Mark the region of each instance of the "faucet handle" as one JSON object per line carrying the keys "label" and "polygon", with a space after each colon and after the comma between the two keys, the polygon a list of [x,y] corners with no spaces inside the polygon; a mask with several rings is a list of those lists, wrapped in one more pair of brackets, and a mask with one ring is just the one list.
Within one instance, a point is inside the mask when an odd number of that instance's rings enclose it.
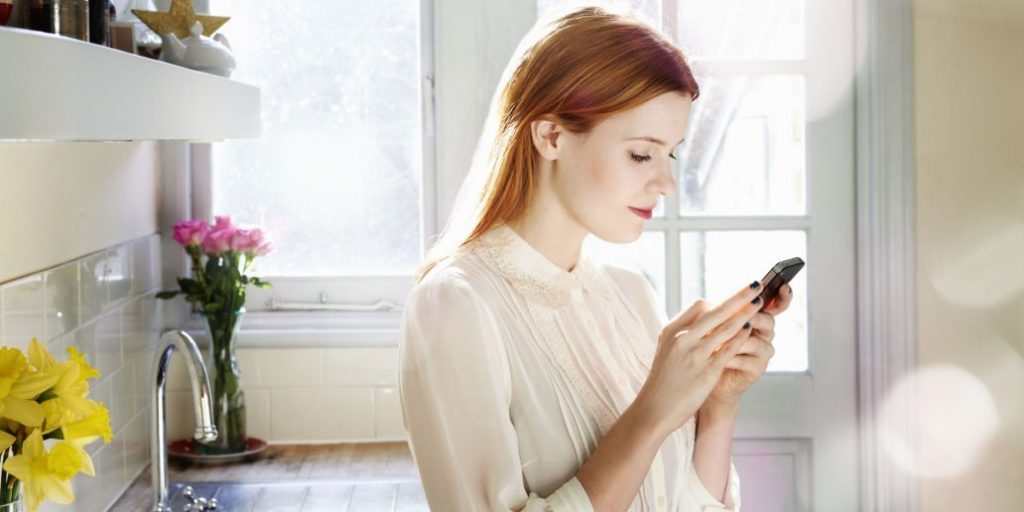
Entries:
{"label": "faucet handle", "polygon": [[208,500],[206,498],[197,496],[194,490],[191,486],[186,486],[182,491],[182,495],[190,501],[184,507],[183,512],[198,512],[213,511],[218,509],[218,503],[215,497]]}

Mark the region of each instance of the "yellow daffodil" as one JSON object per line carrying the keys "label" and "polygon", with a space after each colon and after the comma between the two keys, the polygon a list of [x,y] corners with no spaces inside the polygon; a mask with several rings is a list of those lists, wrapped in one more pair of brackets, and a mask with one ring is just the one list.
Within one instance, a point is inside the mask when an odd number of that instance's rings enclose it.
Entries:
{"label": "yellow daffodil", "polygon": [[80,419],[91,411],[86,398],[90,389],[87,379],[98,377],[101,373],[86,362],[84,357],[73,345],[67,348],[71,360],[57,364],[43,345],[33,340],[29,353],[29,364],[42,371],[59,373],[59,379],[50,390],[49,396],[42,403],[44,414],[43,433],[46,434],[58,428],[65,423]]}
{"label": "yellow daffodil", "polygon": [[54,371],[34,371],[30,369],[25,357],[19,349],[6,347],[0,347],[0,416],[12,420],[28,427],[39,427],[44,419],[44,412],[42,406],[33,400],[40,394],[53,386],[59,379],[61,373]]}
{"label": "yellow daffodil", "polygon": [[75,474],[83,469],[84,461],[80,453],[72,444],[59,441],[49,453],[45,452],[40,429],[33,429],[24,442],[20,453],[8,459],[3,465],[3,469],[13,475],[21,481],[26,505],[30,512],[36,512],[43,501],[48,500],[61,504],[69,504],[74,502],[74,495],[70,480]]}
{"label": "yellow daffodil", "polygon": [[63,439],[69,441],[76,441],[87,444],[101,437],[105,444],[110,442],[113,435],[110,425],[110,418],[108,409],[99,402],[88,400],[90,412],[82,419],[64,424],[61,428]]}

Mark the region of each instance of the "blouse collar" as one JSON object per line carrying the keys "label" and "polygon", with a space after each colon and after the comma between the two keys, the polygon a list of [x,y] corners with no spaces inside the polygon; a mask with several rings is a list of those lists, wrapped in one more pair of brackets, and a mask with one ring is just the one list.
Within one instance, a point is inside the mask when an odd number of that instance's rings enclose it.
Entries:
{"label": "blouse collar", "polygon": [[588,256],[582,254],[571,271],[567,271],[550,260],[521,237],[516,231],[506,224],[501,224],[487,231],[476,240],[475,246],[476,252],[490,266],[506,278],[527,298],[551,307],[561,307],[569,302],[574,291],[579,290],[595,291],[599,289],[593,265]]}

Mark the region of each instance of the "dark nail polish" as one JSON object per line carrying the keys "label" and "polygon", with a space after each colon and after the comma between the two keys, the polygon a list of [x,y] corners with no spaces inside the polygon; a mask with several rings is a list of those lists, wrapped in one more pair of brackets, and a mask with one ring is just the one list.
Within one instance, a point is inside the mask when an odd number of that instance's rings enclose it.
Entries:
{"label": "dark nail polish", "polygon": [[760,296],[756,297],[750,302],[755,305],[760,304],[761,300]]}
{"label": "dark nail polish", "polygon": [[750,326],[751,325],[750,322],[746,322],[743,326],[743,329],[748,329]]}
{"label": "dark nail polish", "polygon": [[755,281],[751,283],[750,288],[754,290],[755,290],[759,289],[760,285],[761,284],[757,281]]}

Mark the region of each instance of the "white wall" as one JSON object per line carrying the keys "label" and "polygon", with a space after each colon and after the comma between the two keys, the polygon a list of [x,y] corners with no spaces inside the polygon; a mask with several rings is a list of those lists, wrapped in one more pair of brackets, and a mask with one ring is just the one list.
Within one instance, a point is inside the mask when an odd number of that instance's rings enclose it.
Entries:
{"label": "white wall", "polygon": [[0,283],[148,234],[156,232],[156,201],[158,174],[155,141],[111,143],[0,143],[0,225]]}
{"label": "white wall", "polygon": [[110,412],[114,437],[108,445],[98,440],[87,447],[96,468],[96,476],[78,475],[73,481],[77,501],[70,507],[46,503],[41,509],[92,512],[106,509],[149,461],[150,380],[155,342],[160,330],[160,316],[154,293],[160,289],[159,238],[156,234],[158,170],[157,144],[149,141],[118,143],[0,143],[0,343],[25,350],[33,337],[46,344],[59,362],[67,359],[66,347],[75,345],[102,374],[90,383],[90,398],[102,402]]}
{"label": "white wall", "polygon": [[[921,468],[920,499],[921,511],[978,510],[1024,510],[1024,400],[1020,399],[1024,384],[1024,144],[1022,125],[1024,118],[1024,2],[999,0],[916,0],[915,7],[915,123],[916,137],[918,356],[922,371],[943,366],[982,386],[923,381],[920,388],[921,420],[932,422],[930,435],[919,438],[921,456],[932,464]],[[962,440],[984,440],[986,410],[993,404],[996,413],[992,441],[973,447]],[[964,455],[975,452],[976,460]]]}

